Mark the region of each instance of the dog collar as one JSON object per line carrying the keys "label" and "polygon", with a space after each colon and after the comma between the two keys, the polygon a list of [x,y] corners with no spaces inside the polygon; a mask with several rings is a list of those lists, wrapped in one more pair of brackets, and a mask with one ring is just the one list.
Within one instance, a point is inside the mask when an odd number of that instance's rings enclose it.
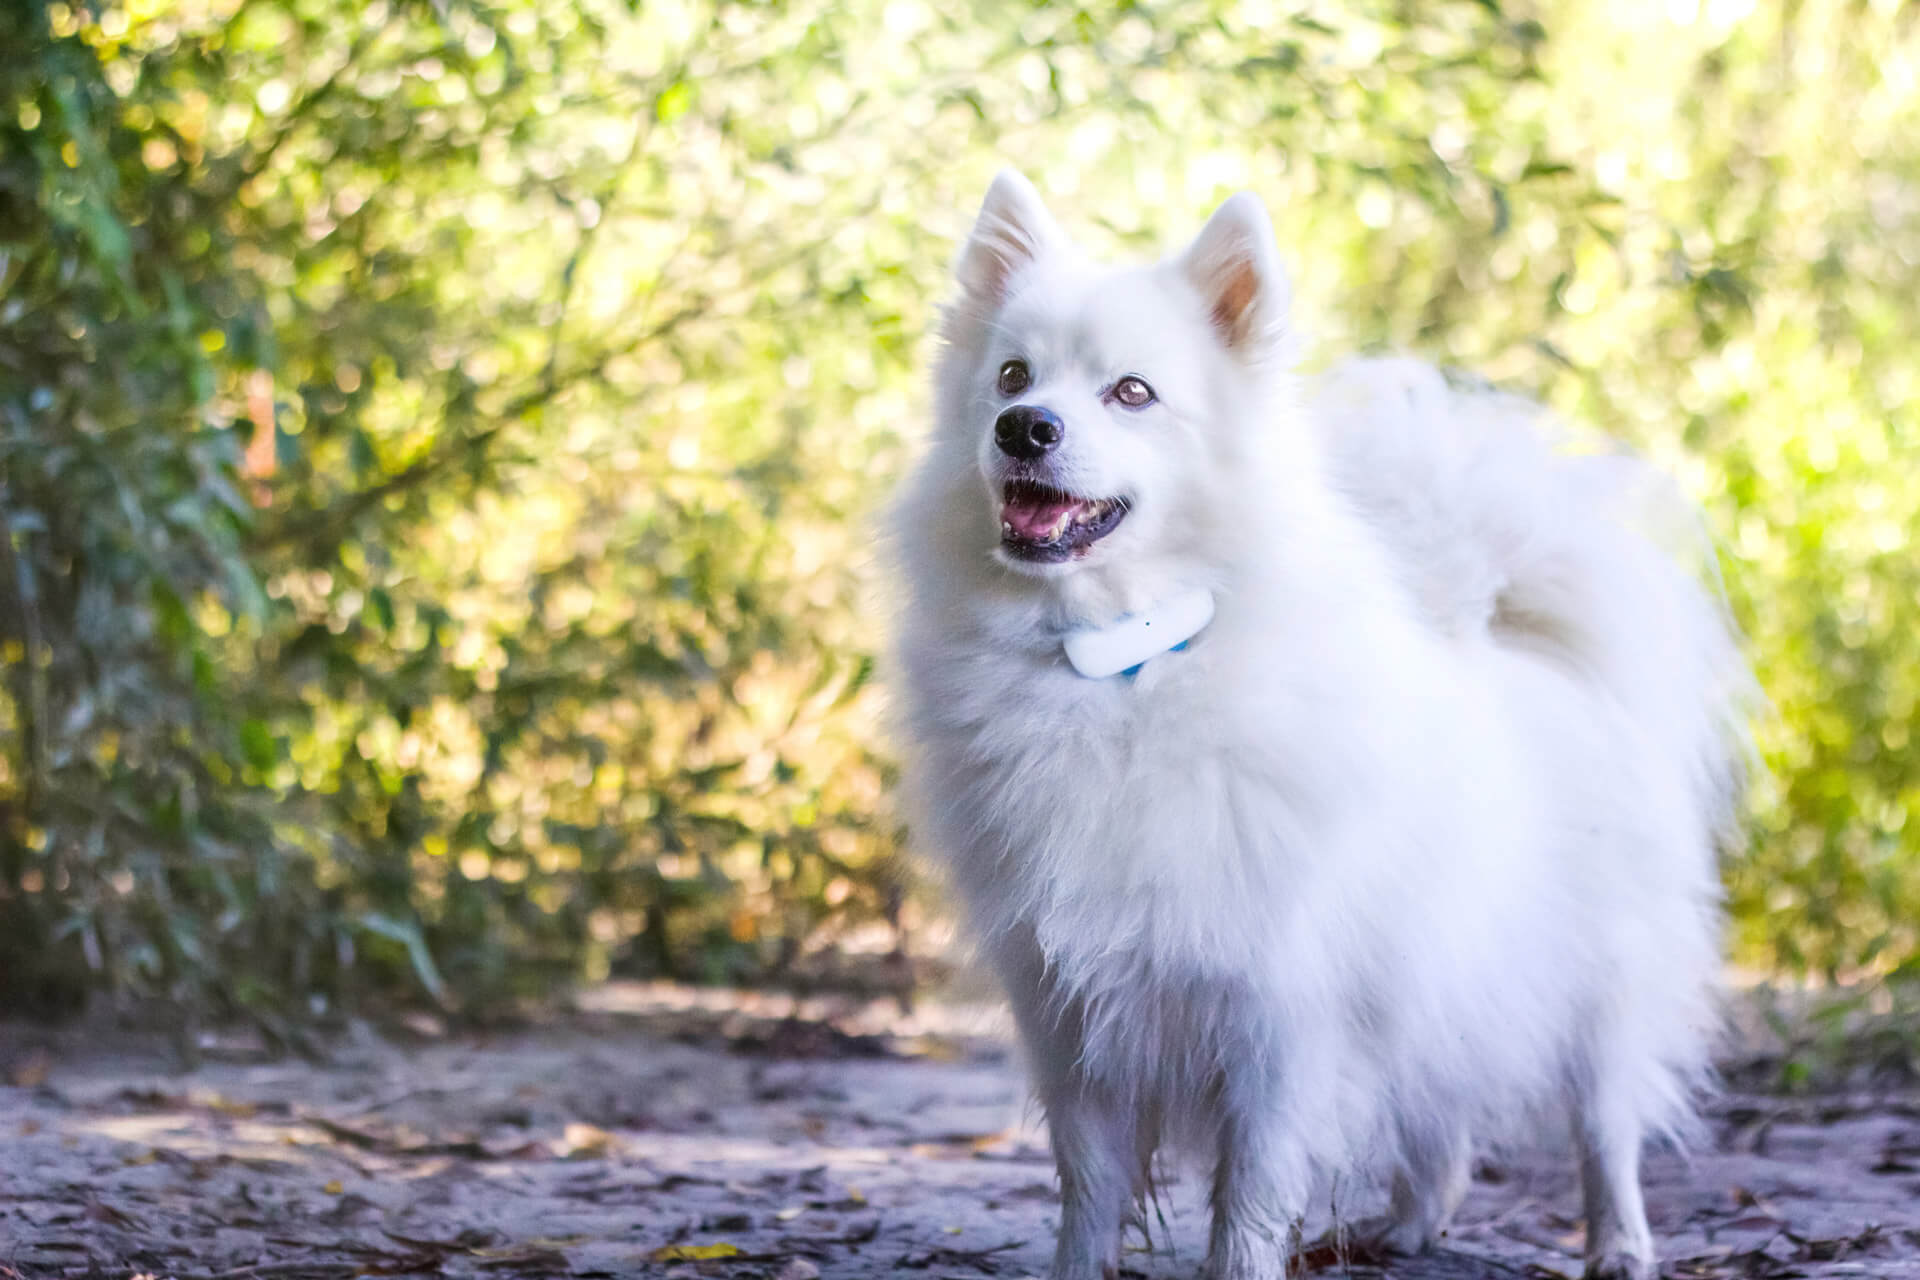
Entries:
{"label": "dog collar", "polygon": [[1067,634],[1062,643],[1066,656],[1077,673],[1089,679],[1102,679],[1118,674],[1132,677],[1148,661],[1164,653],[1180,650],[1212,620],[1215,604],[1211,592],[1198,588],[1174,595],[1145,611],[1125,616],[1106,627],[1077,630]]}

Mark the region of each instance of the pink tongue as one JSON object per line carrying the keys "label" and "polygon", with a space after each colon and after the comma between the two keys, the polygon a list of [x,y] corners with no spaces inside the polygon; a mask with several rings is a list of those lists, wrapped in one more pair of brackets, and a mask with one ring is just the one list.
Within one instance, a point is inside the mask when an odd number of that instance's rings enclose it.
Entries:
{"label": "pink tongue", "polygon": [[1029,539],[1038,539],[1050,532],[1062,514],[1079,504],[1072,501],[1053,502],[1009,502],[1003,508],[1001,518],[1003,523],[1009,525],[1018,536]]}

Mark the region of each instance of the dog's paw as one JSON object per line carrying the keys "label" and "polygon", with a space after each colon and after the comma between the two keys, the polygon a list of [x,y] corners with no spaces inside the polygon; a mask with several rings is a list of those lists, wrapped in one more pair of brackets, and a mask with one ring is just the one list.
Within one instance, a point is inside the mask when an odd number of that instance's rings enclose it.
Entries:
{"label": "dog's paw", "polygon": [[1207,1280],[1286,1280],[1289,1274],[1302,1269],[1302,1264],[1290,1256],[1292,1251],[1270,1240],[1257,1236],[1236,1236],[1223,1239],[1216,1238],[1206,1271]]}
{"label": "dog's paw", "polygon": [[1119,1267],[1117,1262],[1108,1262],[1092,1259],[1056,1259],[1049,1272],[1047,1280],[1119,1280]]}
{"label": "dog's paw", "polygon": [[1351,1227],[1348,1234],[1353,1251],[1376,1256],[1413,1256],[1428,1251],[1434,1244],[1434,1235],[1422,1221],[1384,1214],[1362,1220]]}
{"label": "dog's paw", "polygon": [[1301,1249],[1296,1270],[1314,1271],[1355,1265],[1382,1268],[1395,1259],[1425,1252],[1432,1244],[1415,1224],[1403,1223],[1384,1213],[1332,1230]]}
{"label": "dog's paw", "polygon": [[1658,1280],[1659,1272],[1656,1261],[1650,1256],[1624,1249],[1615,1249],[1587,1258],[1583,1280]]}
{"label": "dog's paw", "polygon": [[1290,1274],[1296,1274],[1302,1268],[1296,1267],[1291,1270],[1285,1260],[1276,1258],[1253,1258],[1244,1257],[1228,1260],[1218,1260],[1210,1264],[1206,1280],[1287,1280]]}
{"label": "dog's paw", "polygon": [[1354,1265],[1383,1268],[1396,1260],[1428,1252],[1436,1243],[1435,1238],[1418,1224],[1382,1214],[1330,1231],[1301,1250],[1296,1270],[1312,1271],[1344,1268]]}

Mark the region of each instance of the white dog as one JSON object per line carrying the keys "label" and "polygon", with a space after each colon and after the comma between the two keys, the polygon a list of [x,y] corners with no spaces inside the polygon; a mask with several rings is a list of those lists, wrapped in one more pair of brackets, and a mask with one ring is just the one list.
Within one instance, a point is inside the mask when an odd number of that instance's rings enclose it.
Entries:
{"label": "white dog", "polygon": [[998,177],[960,258],[937,379],[937,431],[896,511],[908,595],[899,646],[917,828],[964,895],[981,948],[1008,989],[1052,1132],[1063,1196],[1055,1280],[1114,1277],[1122,1229],[1162,1144],[1212,1161],[1212,1276],[1281,1278],[1319,1187],[1348,1170],[1391,1172],[1388,1212],[1360,1228],[1377,1247],[1415,1251],[1435,1241],[1468,1188],[1471,1146],[1552,1105],[1570,1108],[1584,1187],[1589,1275],[1643,1279],[1656,1268],[1637,1172],[1643,1139],[1683,1127],[1717,1019],[1717,841],[1727,834],[1741,774],[1738,723],[1747,678],[1717,600],[1653,542],[1646,517],[1691,513],[1630,458],[1555,452],[1532,408],[1405,361],[1357,361],[1310,385],[1289,371],[1288,290],[1263,205],[1245,193],[1226,201],[1187,249],[1150,267],[1100,267],[1075,251],[1024,178]]}

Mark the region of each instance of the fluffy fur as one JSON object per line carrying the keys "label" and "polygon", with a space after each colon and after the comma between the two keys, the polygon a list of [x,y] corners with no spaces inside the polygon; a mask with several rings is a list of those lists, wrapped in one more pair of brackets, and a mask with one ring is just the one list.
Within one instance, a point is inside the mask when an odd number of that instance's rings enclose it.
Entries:
{"label": "fluffy fur", "polygon": [[[978,942],[1008,991],[1051,1128],[1064,1198],[1054,1280],[1115,1276],[1121,1230],[1162,1144],[1206,1161],[1213,1174],[1210,1274],[1235,1280],[1283,1277],[1307,1209],[1332,1175],[1375,1169],[1392,1180],[1388,1214],[1362,1229],[1383,1247],[1418,1250],[1436,1238],[1466,1189],[1471,1143],[1504,1133],[1514,1115],[1567,1108],[1583,1172],[1591,1274],[1646,1278],[1655,1260],[1637,1177],[1643,1139],[1684,1126],[1715,1021],[1718,894],[1715,857],[1739,783],[1736,724],[1746,677],[1717,601],[1660,544],[1692,525],[1655,474],[1631,458],[1557,451],[1525,402],[1459,386],[1413,361],[1356,361],[1313,383],[1291,372],[1287,290],[1263,207],[1236,195],[1185,250],[1151,266],[1102,267],[1075,251],[1022,178],[997,179],[959,261],[936,379],[937,428],[896,510],[906,601],[899,639],[900,699],[917,833],[963,895]],[[997,414],[1014,402],[1048,407],[1066,427],[1039,468],[1059,491],[1129,504],[1115,531],[1064,563],[1031,563],[1007,552],[998,518],[1011,463],[993,437]],[[1218,615],[1185,651],[1154,658],[1133,678],[1084,679],[1061,656],[1067,630],[1105,624],[1193,584],[1215,592]],[[1144,378],[1157,398],[1142,409],[1115,403],[1109,389],[1126,374]],[[1002,395],[1008,360],[1030,369],[1031,388]]]}

